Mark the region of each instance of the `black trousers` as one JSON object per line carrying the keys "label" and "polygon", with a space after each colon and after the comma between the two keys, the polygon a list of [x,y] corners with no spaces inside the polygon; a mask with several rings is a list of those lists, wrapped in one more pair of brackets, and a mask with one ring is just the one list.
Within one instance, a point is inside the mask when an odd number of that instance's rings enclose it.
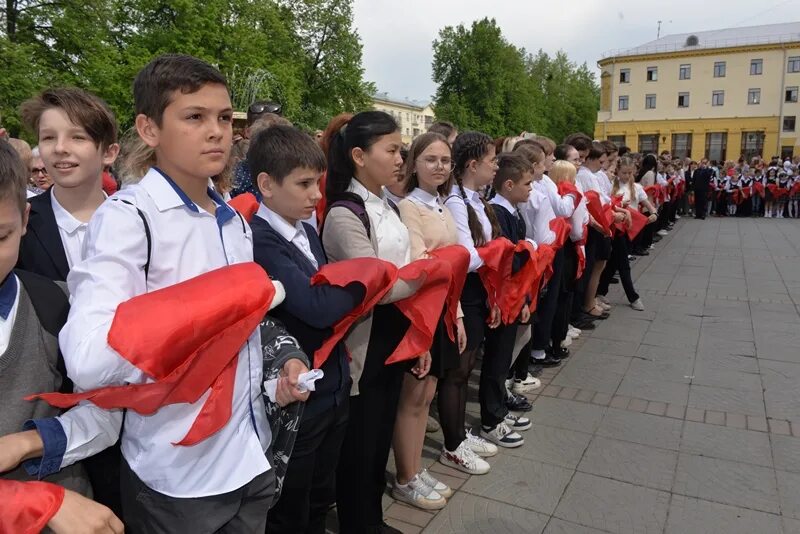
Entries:
{"label": "black trousers", "polygon": [[[176,533],[209,534],[238,534],[244,532],[259,533],[265,531],[268,511],[273,499],[275,485],[274,470],[270,470],[256,477],[241,488],[224,494],[197,498],[177,498],[165,495],[147,487],[131,469],[123,457],[121,463],[121,477],[123,517],[126,532],[134,534],[172,534]],[[269,450],[266,457],[272,457]]]}
{"label": "black trousers", "polygon": [[326,517],[330,507],[336,501],[336,470],[347,427],[349,408],[349,397],[339,405],[308,419],[302,418],[292,454],[284,479],[280,499],[268,513],[267,530],[270,534],[293,533],[324,534],[326,529]]}
{"label": "black trousers", "polygon": [[696,219],[700,219],[705,218],[706,214],[707,196],[707,189],[695,189],[694,194],[694,215]]}
{"label": "black trousers", "polygon": [[557,310],[562,281],[562,274],[564,263],[564,254],[563,247],[555,253],[553,265],[553,274],[546,287],[548,291],[539,299],[536,311],[537,320],[534,323],[532,335],[531,346],[533,350],[544,350],[550,343],[553,331],[553,323]]}
{"label": "black trousers", "polygon": [[362,376],[359,382],[359,395],[350,398],[350,412],[336,475],[336,498],[340,532],[350,534],[360,534],[373,531],[383,522],[382,496],[386,486],[385,470],[388,461],[402,382],[404,374],[409,367],[408,363],[384,364],[406,332],[409,321],[392,305],[380,305],[374,309],[371,334]]}
{"label": "black trousers", "polygon": [[481,425],[489,427],[493,427],[502,422],[508,412],[505,403],[505,381],[511,365],[516,337],[517,324],[513,323],[509,325],[501,325],[494,329],[487,329],[481,371],[479,387],[479,397],[481,416]]}
{"label": "black trousers", "polygon": [[573,308],[573,301],[578,263],[578,256],[574,243],[568,241],[562,249],[564,258],[562,273],[562,281],[552,328],[552,334],[551,339],[553,348],[560,347],[562,341],[567,337],[570,315]]}
{"label": "black trousers", "polygon": [[626,235],[619,235],[614,238],[612,249],[612,256],[610,260],[603,271],[598,288],[598,294],[603,295],[607,295],[611,279],[617,271],[620,275],[620,281],[623,287],[629,302],[633,302],[638,300],[639,296],[634,287],[631,276],[630,265],[628,258],[629,250],[629,243]]}

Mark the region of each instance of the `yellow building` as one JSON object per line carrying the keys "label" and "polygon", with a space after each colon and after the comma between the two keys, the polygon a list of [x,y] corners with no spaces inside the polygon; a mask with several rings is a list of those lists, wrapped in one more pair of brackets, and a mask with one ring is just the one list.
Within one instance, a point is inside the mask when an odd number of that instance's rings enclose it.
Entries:
{"label": "yellow building", "polygon": [[425,133],[435,119],[433,110],[431,104],[427,102],[415,101],[407,99],[399,99],[391,97],[386,93],[377,93],[373,98],[373,105],[374,109],[388,113],[394,117],[400,126],[400,130],[403,142],[408,144],[421,133]]}
{"label": "yellow building", "polygon": [[684,34],[670,35],[634,48],[607,53],[598,63],[601,70],[601,103],[595,130],[595,138],[609,139],[639,152],[671,151],[674,156],[721,160],[755,156],[791,155],[800,152],[797,133],[800,108],[797,91],[800,86],[800,23],[796,22]]}

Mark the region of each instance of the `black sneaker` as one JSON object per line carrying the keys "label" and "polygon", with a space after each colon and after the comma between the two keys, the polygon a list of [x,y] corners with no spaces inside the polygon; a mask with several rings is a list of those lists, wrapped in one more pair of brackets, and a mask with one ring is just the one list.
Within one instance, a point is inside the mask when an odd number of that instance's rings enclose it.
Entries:
{"label": "black sneaker", "polygon": [[619,279],[616,277],[612,277],[609,282],[611,284],[619,284]]}
{"label": "black sneaker", "polygon": [[[553,355],[546,354],[545,358],[540,359],[532,358],[533,364],[543,367],[553,367],[561,365],[561,360],[552,356]],[[579,328],[584,329],[584,328],[579,326]]]}
{"label": "black sneaker", "polygon": [[569,349],[560,346],[556,348],[549,347],[546,352],[548,354],[552,357],[556,359],[562,360],[567,358],[571,355]]}
{"label": "black sneaker", "polygon": [[533,407],[529,400],[525,397],[521,395],[517,395],[512,393],[506,399],[506,406],[508,410],[513,411],[524,412],[531,411]]}

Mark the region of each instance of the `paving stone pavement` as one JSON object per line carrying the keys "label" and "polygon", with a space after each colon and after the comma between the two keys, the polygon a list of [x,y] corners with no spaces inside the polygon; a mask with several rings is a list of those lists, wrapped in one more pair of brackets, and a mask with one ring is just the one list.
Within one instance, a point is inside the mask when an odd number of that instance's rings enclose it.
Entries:
{"label": "paving stone pavement", "polygon": [[[704,221],[683,218],[649,255],[633,263],[634,280],[647,310],[641,313],[628,308],[620,286],[611,286],[612,316],[572,344],[572,355],[561,367],[544,371],[542,388],[531,394],[533,428],[525,433],[526,444],[489,459],[492,469],[488,475],[470,477],[436,463],[442,434],[427,435],[424,462],[456,491],[446,507],[437,513],[423,512],[385,498],[387,522],[405,533],[706,533],[800,533],[800,221],[766,219],[708,219]],[[468,423],[478,425],[477,387],[475,383],[468,408]]]}

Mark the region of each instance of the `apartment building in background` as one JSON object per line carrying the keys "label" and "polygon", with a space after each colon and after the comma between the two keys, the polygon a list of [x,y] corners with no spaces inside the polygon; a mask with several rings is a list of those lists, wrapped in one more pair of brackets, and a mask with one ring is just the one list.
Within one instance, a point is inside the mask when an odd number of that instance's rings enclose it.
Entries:
{"label": "apartment building in background", "polygon": [[597,139],[609,139],[643,153],[669,151],[675,156],[721,160],[759,155],[768,158],[774,155],[789,156],[800,153],[800,103],[797,98],[800,85],[800,22],[787,23],[670,35],[636,47],[607,53],[598,62],[601,72],[601,102],[594,134]]}
{"label": "apartment building in background", "polygon": [[409,144],[419,135],[426,132],[435,119],[434,113],[431,102],[419,101],[396,98],[384,93],[376,93],[373,97],[373,106],[375,110],[383,111],[393,116],[398,123],[403,143]]}

